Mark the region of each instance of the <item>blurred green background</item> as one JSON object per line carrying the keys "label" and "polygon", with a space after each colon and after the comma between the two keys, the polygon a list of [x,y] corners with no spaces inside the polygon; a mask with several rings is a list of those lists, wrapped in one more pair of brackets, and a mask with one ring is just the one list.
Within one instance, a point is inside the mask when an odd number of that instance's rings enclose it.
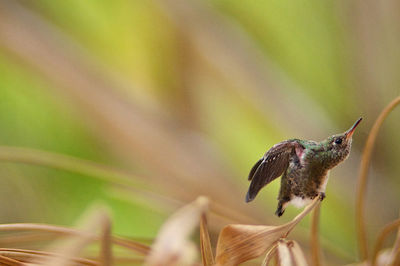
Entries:
{"label": "blurred green background", "polygon": [[[111,213],[114,234],[154,239],[161,224],[176,208],[200,195],[207,195],[212,201],[212,212],[209,222],[214,243],[219,229],[228,222],[278,224],[293,218],[299,211],[291,206],[280,220],[274,216],[279,180],[263,189],[255,202],[244,204],[247,187],[247,173],[260,156],[275,143],[289,138],[320,139],[347,130],[359,116],[364,118],[354,137],[352,154],[348,160],[332,171],[326,199],[321,210],[321,235],[325,258],[332,264],[353,262],[357,257],[354,211],[355,191],[361,151],[370,128],[382,108],[400,93],[400,55],[398,47],[400,39],[400,3],[394,0],[382,1],[295,1],[229,0],[201,1],[167,0],[144,1],[128,0],[106,1],[22,1],[0,0],[0,145],[26,147],[77,157],[117,169],[132,176],[138,187],[120,186],[88,176],[41,166],[8,162],[0,162],[0,223],[35,222],[71,225],[94,204],[107,205]],[[369,238],[374,239],[379,228],[398,216],[400,180],[400,143],[398,139],[400,113],[396,110],[385,123],[375,149],[368,187],[367,218]],[[308,220],[291,237],[300,241],[304,250],[308,248]]]}

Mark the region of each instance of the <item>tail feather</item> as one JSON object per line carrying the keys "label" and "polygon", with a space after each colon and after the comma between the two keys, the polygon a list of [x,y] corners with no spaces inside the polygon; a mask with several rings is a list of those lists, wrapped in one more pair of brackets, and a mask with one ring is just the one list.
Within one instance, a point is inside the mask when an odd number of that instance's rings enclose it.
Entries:
{"label": "tail feather", "polygon": [[268,172],[267,164],[263,162],[261,162],[258,166],[254,174],[250,184],[249,189],[246,196],[246,202],[250,202],[251,201],[256,197],[258,193],[266,184],[265,180],[265,176],[267,176],[267,170]]}
{"label": "tail feather", "polygon": [[279,201],[277,209],[275,213],[278,217],[281,217],[285,211],[284,207],[283,209],[283,204],[280,202]]}
{"label": "tail feather", "polygon": [[249,190],[246,195],[246,200],[245,198],[246,202],[247,203],[251,201],[255,198],[255,195],[251,195],[250,192],[250,190]]}
{"label": "tail feather", "polygon": [[255,173],[263,160],[263,158],[261,158],[261,159],[257,161],[257,162],[252,168],[249,174],[248,179],[250,181],[252,180]]}

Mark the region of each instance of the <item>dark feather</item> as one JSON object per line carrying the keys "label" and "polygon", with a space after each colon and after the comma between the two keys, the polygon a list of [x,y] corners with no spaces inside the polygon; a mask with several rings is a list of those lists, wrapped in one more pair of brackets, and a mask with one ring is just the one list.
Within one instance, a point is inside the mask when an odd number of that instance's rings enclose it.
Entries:
{"label": "dark feather", "polygon": [[289,159],[291,155],[296,156],[295,148],[302,146],[295,140],[287,140],[289,141],[284,141],[275,145],[268,151],[266,153],[261,160],[258,161],[253,167],[250,172],[249,178],[248,178],[251,182],[248,192],[246,196],[246,202],[252,201],[263,187],[268,184],[275,179],[283,174],[283,172],[288,168]]}
{"label": "dark feather", "polygon": [[248,180],[251,181],[257,169],[261,163],[264,159],[265,158],[261,158],[252,168],[248,176]]}

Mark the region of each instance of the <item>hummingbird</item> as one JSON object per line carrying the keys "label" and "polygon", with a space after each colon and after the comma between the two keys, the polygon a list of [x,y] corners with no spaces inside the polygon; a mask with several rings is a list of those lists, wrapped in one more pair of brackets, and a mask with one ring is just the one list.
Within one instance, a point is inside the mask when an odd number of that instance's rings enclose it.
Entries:
{"label": "hummingbird", "polygon": [[246,202],[252,201],[261,189],[275,179],[282,175],[277,208],[275,213],[279,218],[284,213],[285,209],[289,203],[300,208],[311,202],[315,197],[319,197],[321,201],[325,198],[325,191],[329,176],[330,170],[348,157],[351,149],[352,137],[355,130],[363,118],[359,118],[350,129],[340,134],[333,135],[319,142],[310,140],[290,139],[276,144],[266,152],[262,158],[253,166],[249,174],[248,179],[251,183],[246,196]]}

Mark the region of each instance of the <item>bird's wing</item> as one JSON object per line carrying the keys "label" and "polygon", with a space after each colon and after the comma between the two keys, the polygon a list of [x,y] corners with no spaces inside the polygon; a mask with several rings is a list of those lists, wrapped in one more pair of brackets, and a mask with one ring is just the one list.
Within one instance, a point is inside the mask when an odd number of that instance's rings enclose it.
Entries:
{"label": "bird's wing", "polygon": [[279,143],[275,145],[269,150],[265,154],[253,167],[250,172],[248,179],[251,183],[246,197],[246,202],[253,200],[256,196],[260,189],[278,177],[282,175],[287,168],[291,154],[295,155],[301,153],[303,149],[302,145],[296,140],[288,140]]}

